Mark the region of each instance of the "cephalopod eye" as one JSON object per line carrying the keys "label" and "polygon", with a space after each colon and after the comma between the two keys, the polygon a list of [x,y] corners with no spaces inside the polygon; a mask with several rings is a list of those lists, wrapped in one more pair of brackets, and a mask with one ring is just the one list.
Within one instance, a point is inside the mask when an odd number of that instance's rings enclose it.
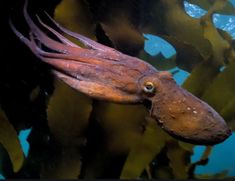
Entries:
{"label": "cephalopod eye", "polygon": [[145,82],[144,87],[144,92],[150,94],[154,93],[155,91],[155,85],[151,82],[147,81],[149,82]]}

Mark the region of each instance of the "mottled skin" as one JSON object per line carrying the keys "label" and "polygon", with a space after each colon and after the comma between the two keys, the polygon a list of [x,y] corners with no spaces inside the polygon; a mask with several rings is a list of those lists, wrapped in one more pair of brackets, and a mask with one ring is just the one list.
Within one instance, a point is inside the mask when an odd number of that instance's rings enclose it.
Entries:
{"label": "mottled skin", "polygon": [[161,126],[165,131],[174,136],[191,143],[208,145],[219,143],[225,140],[231,133],[222,117],[212,108],[207,104],[182,88],[176,84],[170,73],[164,71],[160,72],[149,64],[137,58],[126,55],[113,49],[100,44],[81,35],[70,31],[62,27],[52,19],[51,19],[60,31],[79,40],[87,48],[83,48],[71,42],[61,34],[45,24],[38,18],[40,25],[47,29],[59,39],[57,40],[52,39],[41,30],[35,24],[29,16],[26,9],[27,3],[24,8],[24,16],[30,28],[29,39],[25,37],[10,23],[14,32],[32,51],[38,58],[52,66],[52,70],[56,77],[57,77],[75,89],[95,99],[110,101],[120,103],[142,103],[147,100],[151,103],[150,116],[154,118]]}

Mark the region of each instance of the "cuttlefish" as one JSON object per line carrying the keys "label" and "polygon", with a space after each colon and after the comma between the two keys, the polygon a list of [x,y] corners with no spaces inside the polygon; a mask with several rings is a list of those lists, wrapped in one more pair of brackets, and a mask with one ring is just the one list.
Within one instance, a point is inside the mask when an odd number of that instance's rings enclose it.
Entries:
{"label": "cuttlefish", "polygon": [[[170,73],[166,71],[158,71],[151,65],[146,62],[135,57],[129,56],[109,47],[103,45],[84,36],[71,31],[59,25],[56,21],[49,17],[57,30],[47,25],[38,17],[38,24],[52,34],[54,38],[50,37],[39,28],[27,13],[27,2],[24,7],[24,17],[30,29],[29,38],[25,37],[15,28],[10,21],[10,25],[13,31],[23,43],[27,45],[34,54],[40,59],[51,66],[53,74],[58,78],[73,88],[95,99],[120,103],[132,104],[133,103],[139,104],[148,102],[149,106],[149,114],[166,132],[175,137],[184,141],[196,144],[211,145],[219,143],[223,141],[231,135],[231,131],[222,117],[209,105],[182,88],[177,84]],[[81,42],[84,46],[79,46],[68,39],[62,34],[67,34]]]}

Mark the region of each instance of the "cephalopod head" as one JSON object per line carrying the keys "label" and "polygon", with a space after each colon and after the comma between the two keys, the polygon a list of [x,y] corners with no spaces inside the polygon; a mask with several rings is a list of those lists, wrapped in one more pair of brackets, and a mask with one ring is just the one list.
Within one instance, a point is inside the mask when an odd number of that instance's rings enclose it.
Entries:
{"label": "cephalopod head", "polygon": [[156,119],[160,126],[166,131],[170,134],[175,136],[188,142],[199,144],[205,144],[212,145],[224,141],[231,133],[231,132],[224,120],[213,108],[206,103],[196,97],[176,84],[171,75],[167,72],[159,72],[154,74],[143,77],[140,81],[140,86],[141,84],[144,90],[144,86],[148,86],[149,92],[145,93],[145,97],[152,102],[151,112],[151,116]]}
{"label": "cephalopod head", "polygon": [[[208,105],[177,85],[170,74],[166,72],[159,72],[149,64],[137,58],[126,55],[106,46],[102,45],[79,34],[70,31],[62,27],[57,23],[51,19],[58,31],[45,24],[38,18],[39,24],[41,28],[35,24],[26,11],[27,2],[24,9],[24,16],[30,29],[29,38],[24,37],[10,22],[13,32],[19,37],[21,41],[27,45],[36,56],[44,62],[52,66],[52,70],[56,77],[60,79],[75,89],[93,98],[103,100],[121,103],[142,103],[146,100],[152,103],[150,112],[152,117],[156,119],[163,129],[172,135],[192,143],[203,144],[215,144],[223,141],[231,134],[224,120]],[[63,34],[69,35],[79,40],[86,47],[81,47],[75,44],[63,36]],[[41,27],[58,39],[53,39],[42,31]]]}

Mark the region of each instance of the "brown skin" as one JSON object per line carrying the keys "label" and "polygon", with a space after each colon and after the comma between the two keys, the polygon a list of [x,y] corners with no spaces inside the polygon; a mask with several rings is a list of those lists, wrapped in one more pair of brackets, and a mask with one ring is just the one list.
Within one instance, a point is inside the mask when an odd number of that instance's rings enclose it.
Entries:
{"label": "brown skin", "polygon": [[[53,40],[38,28],[29,16],[26,9],[27,3],[24,8],[24,16],[30,28],[30,39],[25,38],[10,22],[13,31],[20,39],[24,43],[30,48],[35,55],[43,61],[51,65],[55,76],[62,80],[70,86],[79,91],[93,98],[120,103],[142,103],[147,100],[151,102],[150,116],[154,118],[161,126],[168,133],[176,137],[191,143],[208,145],[220,143],[230,136],[231,132],[222,117],[212,108],[207,104],[199,99],[176,84],[170,73],[164,71],[162,72],[157,71],[153,66],[137,58],[126,55],[113,49],[100,44],[81,35],[70,31],[62,27],[51,19],[59,30],[77,39],[83,43],[86,48],[82,48],[68,40],[64,36],[45,24],[38,18],[39,23],[54,34],[60,41]],[[45,46],[49,49],[44,50],[41,45]]]}
{"label": "brown skin", "polygon": [[141,85],[146,81],[155,83],[156,91],[151,98],[151,96],[145,96],[145,98],[150,100],[153,104],[150,113],[152,117],[158,121],[162,128],[172,135],[188,142],[199,144],[206,144],[204,145],[214,144],[218,143],[226,139],[231,133],[222,117],[211,107],[207,104],[190,93],[177,85],[170,74],[167,72],[160,72],[144,78],[140,80]]}

